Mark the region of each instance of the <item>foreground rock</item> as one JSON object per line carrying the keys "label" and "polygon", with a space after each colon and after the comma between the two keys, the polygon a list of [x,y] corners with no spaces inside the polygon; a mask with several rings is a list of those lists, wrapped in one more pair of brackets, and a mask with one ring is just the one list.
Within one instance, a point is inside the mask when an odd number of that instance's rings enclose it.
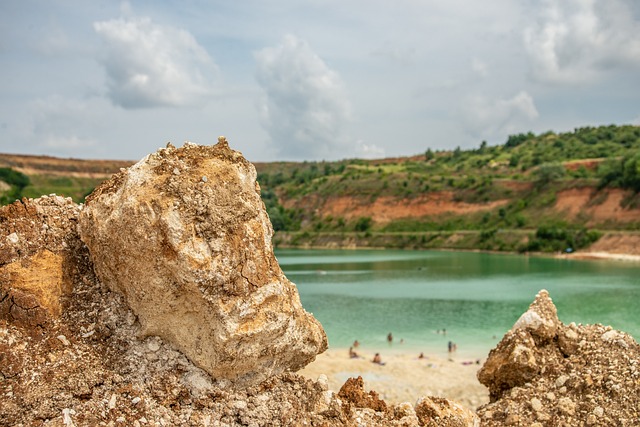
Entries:
{"label": "foreground rock", "polygon": [[565,325],[558,320],[554,304],[546,291],[541,291],[529,308],[491,353],[478,375],[479,380],[490,389],[491,402],[477,410],[484,426],[518,425],[545,426],[610,425],[630,426],[640,424],[640,345],[629,335],[601,325]]}
{"label": "foreground rock", "polygon": [[327,348],[327,339],[319,322],[302,308],[296,288],[283,274],[274,256],[271,243],[272,228],[261,198],[254,167],[221,138],[217,145],[204,147],[189,143],[178,149],[170,147],[158,151],[103,183],[88,199],[80,218],[81,234],[90,251],[95,270],[102,283],[122,294],[139,319],[144,336],[158,336],[172,343],[192,361],[218,380],[228,380],[238,386],[254,385],[286,370],[299,370]]}
{"label": "foreground rock", "polygon": [[[463,426],[472,413],[458,414],[446,400],[424,398],[417,413],[411,404],[389,405],[379,399],[374,407],[365,398],[363,381],[350,382],[340,397],[329,389],[325,376],[314,382],[291,372],[276,373],[303,364],[326,346],[326,339],[318,323],[301,309],[295,288],[282,274],[270,248],[271,230],[258,197],[253,168],[223,143],[214,148],[189,145],[178,150],[171,148],[156,153],[131,170],[122,172],[96,192],[83,216],[83,233],[92,246],[92,256],[103,281],[95,274],[89,251],[80,238],[77,225],[83,208],[67,199],[53,195],[33,200],[24,199],[0,208],[0,426],[54,425],[61,426],[127,425],[258,426],[327,425],[407,426],[430,425],[444,418]],[[212,347],[224,355],[211,354],[218,365],[210,366],[213,376],[191,362],[198,359],[198,349],[208,353],[206,330],[217,330]],[[202,336],[194,356],[185,354],[194,348],[180,340],[180,336]],[[128,183],[135,181],[145,191],[135,204]],[[103,206],[120,195],[120,206],[114,205],[115,214]],[[217,178],[217,188],[203,187]],[[172,317],[172,309],[188,319]],[[229,369],[229,373],[217,371],[219,364]],[[122,271],[133,278],[123,278]]]}

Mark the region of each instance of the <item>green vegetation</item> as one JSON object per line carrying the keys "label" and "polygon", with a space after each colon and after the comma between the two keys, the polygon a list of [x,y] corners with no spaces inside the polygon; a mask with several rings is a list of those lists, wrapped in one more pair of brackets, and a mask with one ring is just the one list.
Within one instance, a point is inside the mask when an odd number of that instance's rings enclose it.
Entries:
{"label": "green vegetation", "polygon": [[26,197],[36,198],[44,194],[49,194],[54,193],[66,197],[71,197],[76,203],[80,203],[84,202],[84,198],[93,191],[93,189],[101,183],[103,179],[81,177],[53,175],[31,175],[31,184],[24,188],[22,195]]}
{"label": "green vegetation", "polygon": [[34,198],[53,193],[66,197],[70,197],[77,203],[83,202],[85,197],[93,191],[93,189],[103,181],[102,179],[55,175],[32,175],[28,176],[22,173],[9,168],[0,168],[0,180],[10,185],[11,189],[4,193],[0,193],[0,205],[8,204],[23,197]]}
{"label": "green vegetation", "polygon": [[[577,128],[572,132],[560,133],[548,132],[538,135],[529,132],[509,136],[504,144],[491,146],[483,140],[477,149],[444,151],[425,148],[424,155],[398,159],[369,160],[355,159],[332,162],[278,163],[258,165],[259,180],[264,192],[271,191],[278,200],[299,209],[280,210],[275,216],[278,231],[298,231],[296,241],[300,243],[333,233],[368,233],[370,243],[384,235],[394,235],[393,244],[421,247],[443,244],[444,240],[433,237],[434,233],[466,231],[472,234],[457,236],[464,247],[520,251],[558,251],[583,247],[599,237],[591,228],[640,230],[640,218],[635,222],[618,222],[614,219],[594,223],[589,216],[580,214],[567,218],[564,212],[555,208],[560,193],[586,187],[593,190],[591,202],[594,206],[607,200],[609,188],[618,188],[629,191],[623,207],[640,207],[640,126],[609,126]],[[376,223],[376,213],[339,219],[322,213],[328,200],[352,199],[357,206],[372,204],[379,200],[402,200],[409,205],[414,198],[427,198],[444,194],[453,203],[472,205],[477,208],[459,213],[414,215],[385,222]],[[280,218],[283,214],[291,219],[291,226],[284,224]]]}
{"label": "green vegetation", "polygon": [[598,231],[590,231],[586,229],[571,230],[569,229],[543,226],[537,229],[534,237],[529,240],[528,244],[520,249],[522,251],[547,252],[573,252],[574,250],[583,248],[596,241],[602,236]]}
{"label": "green vegetation", "polygon": [[30,183],[29,177],[18,171],[16,171],[10,168],[0,168],[0,180],[9,186],[9,190],[4,193],[0,193],[0,204],[4,205],[13,202],[13,201],[22,197],[22,193],[25,187],[27,187]]}
{"label": "green vegetation", "polygon": [[[350,244],[381,247],[432,248],[438,247],[511,251],[562,251],[579,249],[596,240],[600,234],[596,230],[640,230],[640,218],[622,221],[614,217],[596,217],[580,210],[567,213],[567,194],[579,194],[588,198],[587,208],[594,209],[605,203],[611,203],[610,193],[615,192],[622,209],[640,208],[640,126],[607,126],[578,128],[571,132],[534,134],[530,132],[510,135],[503,144],[491,145],[482,140],[475,149],[435,150],[426,146],[422,154],[407,158],[374,160],[350,159],[333,162],[279,162],[256,164],[262,198],[276,234],[273,242],[288,245],[332,244],[343,240]],[[0,179],[12,187],[1,196],[0,202],[8,203],[21,196],[33,197],[53,193],[71,197],[78,203],[102,180],[76,177],[71,172],[81,166],[70,162],[64,176],[47,169],[40,175],[25,176],[11,169],[0,169]],[[411,207],[403,217],[392,210]],[[427,212],[424,207],[430,204],[438,209]]]}

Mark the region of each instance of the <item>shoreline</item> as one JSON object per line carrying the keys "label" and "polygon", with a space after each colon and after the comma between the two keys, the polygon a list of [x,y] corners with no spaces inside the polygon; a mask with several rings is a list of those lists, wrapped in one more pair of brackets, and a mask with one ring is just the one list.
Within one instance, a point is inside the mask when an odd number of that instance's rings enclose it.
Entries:
{"label": "shoreline", "polygon": [[640,255],[636,254],[625,254],[606,252],[576,252],[572,254],[565,254],[557,255],[558,258],[567,259],[592,260],[622,261],[627,262],[640,262]]}
{"label": "shoreline", "polygon": [[432,251],[453,252],[470,252],[494,254],[546,257],[562,259],[568,259],[601,261],[613,261],[640,262],[640,254],[632,253],[617,253],[602,251],[595,251],[591,252],[587,250],[570,253],[536,252],[526,252],[489,250],[474,248],[448,248],[444,247],[440,248],[390,248],[370,246],[352,246],[336,247],[324,246],[302,245],[298,246],[288,245],[279,245],[274,249],[291,250],[289,249],[306,250],[404,250]]}
{"label": "shoreline", "polygon": [[[417,354],[394,350],[390,351],[356,348],[359,358],[349,358],[349,348],[332,348],[317,356],[315,360],[297,373],[312,380],[317,380],[320,375],[326,375],[329,383],[329,389],[337,393],[348,378],[362,376],[366,391],[373,390],[379,394],[380,398],[392,404],[407,402],[414,404],[421,396],[439,396],[459,402],[470,408],[476,408],[489,402],[488,390],[478,382],[476,375],[487,357],[475,360],[459,356],[454,353],[448,358],[439,357],[429,353],[424,353],[424,358],[420,359]],[[379,351],[384,365],[372,363],[373,357]]]}

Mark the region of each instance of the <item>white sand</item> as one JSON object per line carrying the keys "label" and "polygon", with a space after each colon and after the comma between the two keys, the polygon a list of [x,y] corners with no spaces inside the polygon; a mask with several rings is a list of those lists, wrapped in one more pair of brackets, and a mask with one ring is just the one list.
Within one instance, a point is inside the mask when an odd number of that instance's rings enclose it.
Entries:
{"label": "white sand", "polygon": [[621,261],[640,262],[640,255],[634,254],[623,254],[607,252],[575,252],[577,253],[566,255],[560,256],[564,258],[589,259],[593,259],[612,260]]}
{"label": "white sand", "polygon": [[439,358],[426,354],[424,359],[418,359],[418,354],[404,354],[380,351],[384,367],[371,362],[374,352],[361,349],[356,349],[361,358],[353,359],[349,358],[348,349],[331,349],[317,357],[315,361],[303,369],[299,373],[315,381],[321,373],[328,377],[330,389],[337,393],[346,380],[351,377],[363,376],[366,390],[374,390],[388,403],[410,402],[414,405],[418,398],[425,395],[443,397],[460,402],[472,410],[489,401],[486,388],[477,381],[476,374],[482,365],[464,363],[473,362],[467,359],[457,358],[454,354],[450,360]]}

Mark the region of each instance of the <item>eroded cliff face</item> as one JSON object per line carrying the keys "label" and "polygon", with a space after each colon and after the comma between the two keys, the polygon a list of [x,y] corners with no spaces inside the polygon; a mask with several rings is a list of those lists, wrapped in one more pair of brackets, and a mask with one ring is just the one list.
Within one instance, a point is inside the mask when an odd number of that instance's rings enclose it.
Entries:
{"label": "eroded cliff face", "polygon": [[327,348],[326,336],[319,322],[302,308],[296,288],[283,274],[274,256],[271,243],[272,228],[260,196],[254,167],[237,152],[230,149],[225,139],[214,146],[187,144],[181,148],[168,147],[150,155],[102,184],[89,198],[80,216],[81,235],[91,254],[95,270],[102,283],[123,295],[141,323],[143,335],[156,335],[172,343],[197,365],[218,380],[227,380],[237,386],[254,385],[273,375],[302,368]]}

